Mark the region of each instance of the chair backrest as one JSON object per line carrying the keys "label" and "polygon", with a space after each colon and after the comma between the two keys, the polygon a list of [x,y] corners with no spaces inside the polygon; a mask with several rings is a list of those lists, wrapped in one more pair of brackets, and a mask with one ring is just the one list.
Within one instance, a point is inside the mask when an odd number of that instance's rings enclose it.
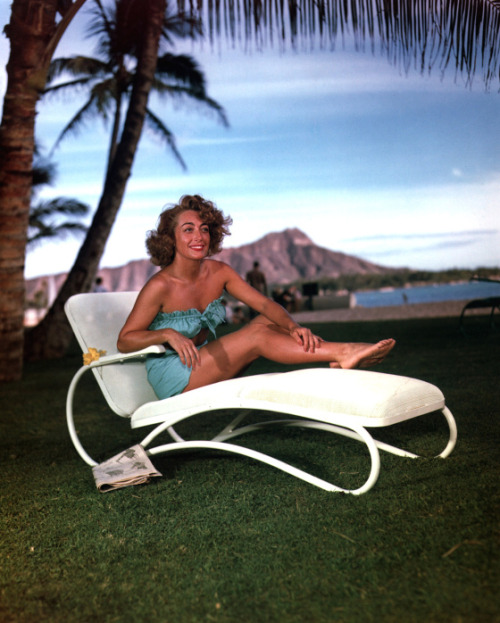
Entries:
{"label": "chair backrest", "polygon": [[[65,312],[83,353],[90,349],[105,350],[107,355],[118,353],[116,345],[118,334],[133,307],[138,292],[119,292],[115,293],[91,293],[74,295],[66,302]],[[148,381],[144,361],[133,360],[99,367],[92,370],[103,394],[111,409],[120,416],[130,416],[139,406],[158,399]]]}

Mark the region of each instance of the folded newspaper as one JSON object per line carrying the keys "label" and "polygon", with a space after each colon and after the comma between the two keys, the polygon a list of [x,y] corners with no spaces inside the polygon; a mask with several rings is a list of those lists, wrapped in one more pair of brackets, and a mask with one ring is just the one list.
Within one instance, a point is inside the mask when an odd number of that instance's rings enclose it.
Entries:
{"label": "folded newspaper", "polygon": [[153,477],[160,477],[163,475],[155,469],[144,449],[139,443],[100,464],[92,468],[97,487],[100,492],[105,492],[129,486],[147,483]]}

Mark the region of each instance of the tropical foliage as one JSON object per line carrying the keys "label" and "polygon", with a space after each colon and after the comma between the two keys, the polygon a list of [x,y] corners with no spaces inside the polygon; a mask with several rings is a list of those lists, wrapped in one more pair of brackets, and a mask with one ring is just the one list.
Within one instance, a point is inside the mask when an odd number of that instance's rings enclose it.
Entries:
{"label": "tropical foliage", "polygon": [[141,134],[146,113],[149,94],[153,84],[166,8],[166,0],[120,0],[130,8],[129,18],[123,22],[130,25],[130,35],[136,35],[138,39],[128,41],[130,51],[134,45],[137,64],[129,99],[129,103],[118,144],[106,178],[102,194],[87,235],[79,251],[74,264],[48,313],[40,324],[27,334],[24,352],[29,359],[44,357],[59,356],[65,349],[71,338],[71,332],[64,315],[64,305],[67,299],[75,293],[89,291],[92,286],[102,253],[122,201]]}
{"label": "tropical foliage", "polygon": [[4,30],[10,42],[10,55],[7,67],[7,88],[4,100],[2,120],[0,128],[0,287],[3,295],[0,300],[0,380],[12,380],[20,378],[22,371],[24,332],[24,300],[25,296],[24,267],[31,197],[32,169],[36,107],[40,92],[45,84],[49,63],[57,44],[74,16],[86,0],[65,1],[57,0],[40,0],[37,4],[26,0],[13,0],[10,21]]}
{"label": "tropical foliage", "polygon": [[[88,34],[90,38],[97,38],[96,55],[92,57],[82,56],[55,59],[50,66],[45,94],[71,93],[77,96],[83,92],[87,95],[86,101],[62,130],[54,147],[66,136],[78,133],[85,124],[99,118],[111,125],[107,172],[115,155],[123,123],[123,109],[129,99],[137,63],[137,39],[141,31],[140,25],[144,20],[144,14],[130,15],[130,2],[116,0],[105,8],[100,0],[95,0],[91,6]],[[223,124],[228,125],[223,108],[207,94],[204,75],[194,58],[183,54],[177,55],[165,50],[158,58],[151,92],[157,94],[161,100],[174,99],[178,103],[185,103],[191,100],[213,112]],[[200,24],[193,20],[183,18],[178,15],[167,14],[164,20],[159,49],[172,45],[175,39],[195,36],[201,34]],[[148,130],[168,147],[182,167],[187,167],[175,144],[175,137],[165,124],[148,105],[145,116],[145,124]],[[60,81],[60,77],[70,75],[72,79]]]}
{"label": "tropical foliage", "polygon": [[[162,138],[183,166],[182,158],[176,148],[173,135],[160,119],[148,106],[149,94],[154,91],[164,98],[172,97],[183,102],[187,99],[192,99],[214,111],[223,123],[227,123],[222,107],[207,95],[203,74],[193,59],[184,55],[177,56],[165,51],[163,46],[171,44],[171,36],[195,36],[193,21],[158,13],[157,43],[148,60],[149,68],[142,76],[148,83],[142,85],[138,79],[144,66],[143,50],[151,44],[145,35],[150,18],[138,0],[114,0],[105,8],[100,0],[94,0],[90,33],[98,37],[98,58],[81,57],[57,59],[52,63],[48,78],[48,84],[68,70],[76,79],[49,87],[49,92],[88,87],[90,94],[86,102],[62,132],[61,137],[77,128],[90,116],[100,114],[105,120],[111,118],[112,128],[107,171],[103,192],[95,215],[79,254],[51,308],[40,324],[27,335],[25,354],[31,359],[60,356],[69,345],[72,335],[64,311],[64,304],[71,295],[91,289],[110,232],[120,206],[144,124]],[[140,102],[133,97],[139,87],[142,95]],[[126,114],[121,113],[126,106]]]}
{"label": "tropical foliage", "polygon": [[90,207],[74,198],[60,197],[49,199],[42,199],[38,196],[43,187],[54,183],[56,172],[56,165],[37,154],[33,164],[32,200],[30,208],[27,242],[28,251],[44,241],[64,238],[69,234],[84,234],[88,228],[81,222],[81,218],[89,213]]}
{"label": "tropical foliage", "polygon": [[500,0],[349,0],[297,0],[286,3],[269,0],[254,2],[247,0],[234,0],[226,3],[189,3],[194,16],[202,19],[212,43],[224,36],[231,41],[244,41],[246,46],[251,41],[258,46],[277,44],[283,47],[288,45],[299,50],[319,46],[335,48],[339,39],[344,42],[347,35],[352,35],[357,50],[368,48],[387,57],[388,61],[404,72],[415,70],[423,73],[453,71],[469,86],[475,77],[482,81],[487,89],[500,78]]}

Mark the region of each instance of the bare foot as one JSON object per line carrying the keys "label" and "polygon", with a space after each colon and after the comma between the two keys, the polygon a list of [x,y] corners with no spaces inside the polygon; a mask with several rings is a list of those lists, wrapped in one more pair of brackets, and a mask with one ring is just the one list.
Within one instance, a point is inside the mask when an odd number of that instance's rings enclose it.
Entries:
{"label": "bare foot", "polygon": [[359,343],[345,344],[345,352],[340,356],[336,362],[329,363],[331,368],[340,367],[344,369],[363,368],[369,367],[377,364],[381,362],[395,345],[395,340],[391,339],[385,339],[375,344]]}

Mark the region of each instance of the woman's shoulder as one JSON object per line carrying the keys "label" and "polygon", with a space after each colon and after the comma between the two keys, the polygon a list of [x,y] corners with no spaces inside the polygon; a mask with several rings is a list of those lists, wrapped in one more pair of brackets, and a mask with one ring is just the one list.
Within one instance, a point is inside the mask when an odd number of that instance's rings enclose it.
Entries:
{"label": "woman's shoulder", "polygon": [[157,290],[162,291],[168,290],[169,286],[169,277],[165,270],[163,269],[152,275],[146,283],[143,289]]}
{"label": "woman's shoulder", "polygon": [[207,271],[211,274],[214,275],[218,273],[226,273],[229,271],[234,272],[234,270],[230,265],[223,261],[210,258],[204,260]]}
{"label": "woman's shoulder", "polygon": [[152,276],[151,276],[142,289],[140,293],[141,298],[151,300],[161,301],[168,295],[171,288],[171,285],[167,276],[161,271],[159,271]]}

